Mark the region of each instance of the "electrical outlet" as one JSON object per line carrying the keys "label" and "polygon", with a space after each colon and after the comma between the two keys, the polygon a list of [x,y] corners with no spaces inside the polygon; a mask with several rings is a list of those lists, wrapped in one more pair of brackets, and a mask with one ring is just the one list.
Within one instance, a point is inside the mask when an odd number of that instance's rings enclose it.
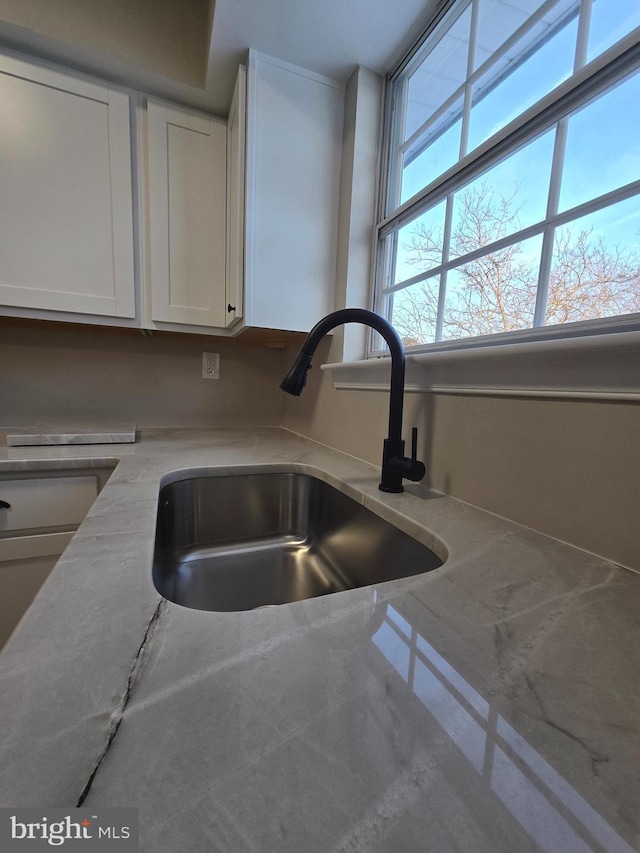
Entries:
{"label": "electrical outlet", "polygon": [[220,354],[203,352],[202,357],[202,379],[219,379],[220,375]]}

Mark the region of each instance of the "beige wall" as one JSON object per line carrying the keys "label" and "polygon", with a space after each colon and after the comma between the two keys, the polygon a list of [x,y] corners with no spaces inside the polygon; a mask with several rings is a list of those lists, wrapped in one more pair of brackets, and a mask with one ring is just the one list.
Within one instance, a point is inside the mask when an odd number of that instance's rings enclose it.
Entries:
{"label": "beige wall", "polygon": [[[49,325],[26,327],[2,323],[0,327],[0,429],[45,422],[59,423],[133,421],[139,426],[207,426],[280,425],[283,394],[277,389],[282,373],[282,352],[241,346],[216,339],[192,339],[184,336],[143,338],[140,333],[111,332],[84,327],[76,331]],[[202,351],[221,353],[221,377],[218,381],[200,379]]]}
{"label": "beige wall", "polygon": [[[436,489],[640,571],[640,404],[470,396],[407,394],[405,398],[405,439],[409,438],[411,425],[419,426],[419,451],[427,466],[427,482]],[[300,398],[286,398],[283,423],[288,428],[379,465],[388,416],[388,395],[380,391],[334,391],[329,373],[317,369],[323,361],[337,361],[338,340],[331,355],[326,342],[319,348],[307,389]]]}
{"label": "beige wall", "polygon": [[205,81],[211,14],[209,0],[99,0],[1,0],[0,5],[0,20],[67,44],[90,49],[100,54],[154,71],[179,82],[202,87]]}

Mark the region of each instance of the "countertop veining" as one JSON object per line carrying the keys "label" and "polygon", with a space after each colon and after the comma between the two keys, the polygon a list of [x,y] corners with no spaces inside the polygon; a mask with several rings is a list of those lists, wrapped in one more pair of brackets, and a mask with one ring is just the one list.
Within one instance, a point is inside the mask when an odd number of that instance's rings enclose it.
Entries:
{"label": "countertop veining", "polygon": [[[0,476],[9,472],[119,464],[0,657],[0,806],[136,806],[139,810],[142,851],[208,851],[278,853],[462,851],[631,851],[640,849],[640,790],[640,577],[632,572],[413,483],[400,496],[379,493],[377,469],[284,430],[267,429],[144,431],[138,443],[128,445],[0,448]],[[329,481],[449,558],[443,567],[428,574],[277,607],[239,613],[213,613],[184,609],[161,598],[150,580],[157,498],[161,476],[181,468],[229,470],[239,467],[306,471]]]}

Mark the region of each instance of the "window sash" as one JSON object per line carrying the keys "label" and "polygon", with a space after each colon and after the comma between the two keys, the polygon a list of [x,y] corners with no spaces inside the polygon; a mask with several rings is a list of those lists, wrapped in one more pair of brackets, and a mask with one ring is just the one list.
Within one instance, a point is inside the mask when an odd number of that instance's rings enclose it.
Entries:
{"label": "window sash", "polygon": [[552,127],[569,114],[579,109],[611,86],[619,82],[632,71],[640,59],[640,27],[591,63],[583,68],[532,107],[516,118],[432,182],[390,213],[382,217],[376,226],[377,236],[381,238],[405,224],[513,153],[520,147]]}
{"label": "window sash", "polygon": [[[449,270],[455,269],[483,256],[514,245],[544,232],[547,227],[556,228],[603,209],[617,202],[623,201],[640,193],[640,179],[565,211],[549,216],[532,225],[514,232],[504,237],[465,254],[427,269],[423,272],[392,285],[381,285],[380,292],[385,295],[400,291]],[[392,229],[388,234],[394,233],[396,229]]]}
{"label": "window sash", "polygon": [[[453,194],[544,133],[556,128],[556,135],[564,133],[571,115],[622,81],[640,67],[640,26],[589,63],[585,64],[588,33],[586,7],[591,7],[591,0],[582,0],[573,75],[482,143],[409,199],[387,212],[388,207],[398,200],[405,154],[420,143],[429,127],[434,127],[463,95],[467,121],[473,85],[543,17],[558,5],[558,0],[548,0],[515,31],[500,48],[468,75],[466,80],[405,140],[400,142],[399,128],[404,127],[408,81],[411,73],[424,61],[426,55],[420,47],[390,76],[384,138],[386,166],[379,203],[379,220],[375,228],[378,248],[375,287],[375,307],[383,316],[388,314],[387,306],[393,294],[459,267],[483,256],[540,234],[544,235],[540,279],[532,328],[519,332],[497,333],[483,338],[522,336],[531,340],[544,326],[547,288],[553,240],[549,239],[556,228],[640,193],[640,179],[561,212],[557,210],[559,183],[563,165],[562,158],[553,156],[549,196],[554,200],[543,219],[467,254],[450,260],[445,256],[441,263],[402,281],[395,282],[395,242],[400,229],[442,201],[450,208]],[[435,39],[439,27],[442,33],[468,8],[472,0],[444,5],[430,32]],[[586,334],[601,326],[610,330],[611,317],[596,321],[579,321],[560,326],[554,336],[561,337],[568,326],[581,326]],[[462,338],[441,342],[449,347],[473,345],[480,338]],[[381,353],[381,340],[373,336],[371,354]],[[438,317],[439,332],[442,332],[443,293],[442,289]],[[434,343],[417,345],[412,352],[442,345],[438,340]],[[562,21],[566,22],[572,11],[566,9]],[[444,224],[451,228],[450,209]],[[451,236],[445,232],[445,247]],[[472,22],[471,42],[474,37]]]}

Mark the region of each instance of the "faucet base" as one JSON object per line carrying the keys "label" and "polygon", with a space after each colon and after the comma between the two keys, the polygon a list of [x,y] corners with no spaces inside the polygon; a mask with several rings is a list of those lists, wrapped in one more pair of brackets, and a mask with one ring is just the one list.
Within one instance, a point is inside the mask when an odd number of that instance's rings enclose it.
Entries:
{"label": "faucet base", "polygon": [[404,448],[405,444],[402,439],[394,439],[386,438],[383,444],[383,452],[381,476],[381,481],[379,485],[379,490],[390,493],[398,493],[403,491],[402,475],[400,471],[399,466],[393,463],[404,458]]}
{"label": "faucet base", "polygon": [[382,474],[379,490],[391,493],[399,493],[404,491],[403,484],[404,478],[417,482],[423,479],[426,473],[424,464],[416,458],[416,431],[414,429],[412,445],[412,458],[404,457],[404,441],[396,439],[385,439],[383,449]]}

